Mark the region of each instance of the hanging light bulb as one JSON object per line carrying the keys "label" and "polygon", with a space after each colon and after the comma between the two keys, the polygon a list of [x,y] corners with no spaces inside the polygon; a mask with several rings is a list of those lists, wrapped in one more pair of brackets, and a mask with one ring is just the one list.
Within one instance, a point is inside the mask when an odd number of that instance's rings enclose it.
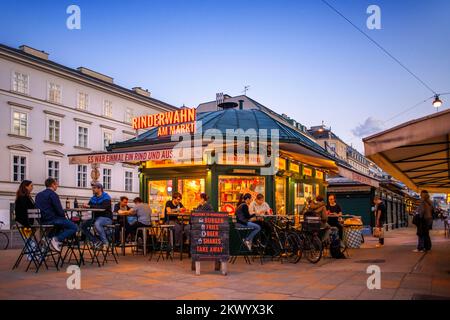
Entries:
{"label": "hanging light bulb", "polygon": [[439,98],[439,95],[435,95],[435,98],[432,104],[434,106],[432,107],[438,108],[442,106],[442,102]]}

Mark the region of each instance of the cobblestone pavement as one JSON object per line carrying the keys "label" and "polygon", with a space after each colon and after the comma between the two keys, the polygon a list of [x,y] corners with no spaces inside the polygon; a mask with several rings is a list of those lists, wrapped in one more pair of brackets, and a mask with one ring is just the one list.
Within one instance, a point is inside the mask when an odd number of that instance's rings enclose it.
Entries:
{"label": "cobblestone pavement", "polygon": [[[65,271],[43,270],[37,274],[32,271],[26,273],[24,264],[12,272],[11,268],[19,252],[15,250],[0,251],[0,299],[239,299],[405,299],[450,298],[450,239],[445,237],[440,224],[432,232],[433,249],[427,253],[413,253],[416,243],[415,228],[393,230],[386,233],[386,245],[379,249],[375,248],[376,239],[368,237],[362,248],[350,250],[350,259],[337,260],[326,257],[314,266],[303,259],[297,264],[281,263],[274,260],[261,265],[256,261],[249,266],[241,258],[233,265],[229,265],[229,274],[224,276],[213,271],[213,264],[208,262],[202,263],[202,274],[197,276],[191,272],[189,259],[166,261],[149,261],[148,257],[128,255],[120,258],[119,265],[109,262],[103,267],[88,265],[81,268],[81,290],[67,290],[66,281],[69,275]],[[377,264],[381,269],[381,290],[368,290],[367,285],[367,266]]]}

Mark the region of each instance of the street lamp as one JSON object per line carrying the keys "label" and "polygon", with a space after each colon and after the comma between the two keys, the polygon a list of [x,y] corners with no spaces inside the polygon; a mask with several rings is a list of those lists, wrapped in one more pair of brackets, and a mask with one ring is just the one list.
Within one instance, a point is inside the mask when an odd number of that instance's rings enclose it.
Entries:
{"label": "street lamp", "polygon": [[439,98],[439,95],[435,95],[434,100],[432,104],[435,108],[438,108],[442,106],[442,102]]}

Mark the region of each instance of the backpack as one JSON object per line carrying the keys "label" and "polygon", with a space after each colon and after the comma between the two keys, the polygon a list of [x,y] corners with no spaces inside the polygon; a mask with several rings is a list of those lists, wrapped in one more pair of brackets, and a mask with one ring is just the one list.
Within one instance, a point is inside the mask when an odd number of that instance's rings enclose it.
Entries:
{"label": "backpack", "polygon": [[341,248],[339,236],[335,233],[332,233],[331,235],[330,252],[331,256],[336,259],[344,259],[346,258],[344,254],[341,252]]}

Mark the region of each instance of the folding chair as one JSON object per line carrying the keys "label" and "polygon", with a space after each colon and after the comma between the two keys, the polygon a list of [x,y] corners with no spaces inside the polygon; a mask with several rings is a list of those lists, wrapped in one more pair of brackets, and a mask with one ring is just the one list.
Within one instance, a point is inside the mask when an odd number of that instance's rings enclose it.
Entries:
{"label": "folding chair", "polygon": [[[104,265],[106,262],[111,261],[115,261],[116,264],[118,264],[117,254],[116,239],[115,234],[116,236],[116,228],[120,228],[120,225],[117,223],[112,223],[114,224],[106,225],[104,227],[108,240],[108,245],[105,251],[103,247],[102,253],[103,255],[103,260],[102,264]],[[112,256],[114,260],[108,260],[108,256]]]}
{"label": "folding chair", "polygon": [[231,256],[229,262],[233,264],[236,262],[238,256],[243,256],[247,264],[251,264],[251,262],[249,256],[252,252],[247,248],[244,242],[244,240],[253,230],[254,229],[249,227],[238,225],[240,224],[235,224],[235,226],[234,230],[236,231],[237,237],[239,239],[240,245],[237,254],[233,256]]}
{"label": "folding chair", "polygon": [[[41,214],[39,209],[28,209],[28,218],[34,220],[33,224],[30,228],[26,228],[20,225],[19,233],[21,236],[24,243],[24,247],[21,252],[16,262],[13,267],[13,269],[17,268],[25,255],[27,255],[29,262],[26,269],[26,273],[28,271],[32,263],[33,263],[36,268],[35,272],[37,273],[43,265],[48,269],[48,265],[46,261],[50,256],[56,269],[59,270],[59,262],[61,258],[60,252],[52,250],[50,244],[51,239],[50,235],[54,231],[55,227],[54,225],[46,224],[41,224]],[[39,232],[39,238],[37,235]]]}

